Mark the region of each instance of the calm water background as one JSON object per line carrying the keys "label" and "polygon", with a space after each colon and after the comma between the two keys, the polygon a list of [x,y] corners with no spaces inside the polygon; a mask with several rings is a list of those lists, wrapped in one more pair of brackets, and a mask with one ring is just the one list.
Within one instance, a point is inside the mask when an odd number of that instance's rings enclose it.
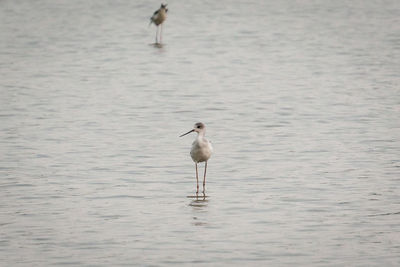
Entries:
{"label": "calm water background", "polygon": [[[0,1],[0,261],[2,266],[30,266],[69,265],[78,266],[167,265],[329,266],[399,266],[400,262],[400,3],[396,1],[169,1],[169,17],[165,24],[163,48],[153,46],[155,26],[148,27],[149,18],[161,2],[155,1],[4,1]],[[195,169],[188,152],[195,135],[177,138],[199,120],[206,124],[215,152],[209,163],[207,190],[206,201],[187,198],[195,192]]]}

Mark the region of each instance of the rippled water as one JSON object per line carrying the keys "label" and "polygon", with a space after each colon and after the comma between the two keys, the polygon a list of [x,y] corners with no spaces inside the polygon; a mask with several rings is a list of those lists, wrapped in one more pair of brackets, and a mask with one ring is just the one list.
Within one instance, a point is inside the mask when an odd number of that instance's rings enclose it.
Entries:
{"label": "rippled water", "polygon": [[[163,46],[154,46],[155,26],[148,27],[149,18],[160,3],[155,1],[7,1],[0,1],[0,176],[0,261],[6,266],[43,266],[54,265],[95,266],[148,265],[279,266],[398,266],[400,262],[400,139],[400,6],[398,1],[169,1],[169,15],[164,28]],[[188,154],[194,135],[177,138],[199,121],[205,122],[215,152],[209,163],[206,199],[187,198],[195,193],[195,167]]]}

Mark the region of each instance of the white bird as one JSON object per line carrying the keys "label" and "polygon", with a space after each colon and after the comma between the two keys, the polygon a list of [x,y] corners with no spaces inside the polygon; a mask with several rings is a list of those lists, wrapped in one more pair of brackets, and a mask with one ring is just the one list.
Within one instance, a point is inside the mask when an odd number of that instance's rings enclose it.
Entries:
{"label": "white bird", "polygon": [[205,166],[203,184],[203,194],[205,194],[205,184],[207,165],[208,160],[211,156],[213,149],[211,144],[205,137],[205,131],[206,133],[205,125],[200,122],[195,124],[193,129],[186,133],[181,135],[181,137],[193,132],[197,132],[198,134],[195,140],[192,144],[192,148],[191,149],[190,154],[192,158],[195,163],[196,169],[196,174],[197,188],[196,195],[198,195],[199,188],[198,177],[198,163],[205,162]]}
{"label": "white bird", "polygon": [[157,10],[155,11],[153,15],[150,19],[150,24],[153,23],[157,26],[156,35],[156,44],[158,44],[158,35],[159,27],[161,24],[160,40],[160,44],[162,40],[162,31],[163,27],[162,25],[166,18],[167,18],[167,14],[168,10],[166,7],[167,7],[167,4],[161,4],[161,7]]}

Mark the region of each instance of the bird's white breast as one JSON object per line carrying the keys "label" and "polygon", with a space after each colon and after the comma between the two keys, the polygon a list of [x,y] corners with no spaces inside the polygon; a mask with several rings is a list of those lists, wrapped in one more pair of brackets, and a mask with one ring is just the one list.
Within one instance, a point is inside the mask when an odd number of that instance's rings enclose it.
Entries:
{"label": "bird's white breast", "polygon": [[190,154],[194,162],[199,163],[197,162],[202,162],[206,161],[210,158],[213,151],[213,150],[212,146],[210,142],[204,138],[198,138],[193,142]]}

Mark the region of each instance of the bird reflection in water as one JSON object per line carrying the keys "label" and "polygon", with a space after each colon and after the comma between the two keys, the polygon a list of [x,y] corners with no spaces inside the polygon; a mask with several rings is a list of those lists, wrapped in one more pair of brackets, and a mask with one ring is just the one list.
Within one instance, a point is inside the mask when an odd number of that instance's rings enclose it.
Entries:
{"label": "bird reflection in water", "polygon": [[193,209],[192,208],[193,214],[193,224],[196,226],[207,226],[208,224],[201,215],[206,213],[207,211],[208,213],[208,203],[209,201],[207,200],[205,195],[201,196],[198,196],[193,200],[189,203],[189,207],[190,205]]}
{"label": "bird reflection in water", "polygon": [[150,44],[150,46],[152,46],[156,48],[160,49],[160,51],[164,51],[163,48],[164,48],[164,44],[158,43],[153,43],[155,44]]}

